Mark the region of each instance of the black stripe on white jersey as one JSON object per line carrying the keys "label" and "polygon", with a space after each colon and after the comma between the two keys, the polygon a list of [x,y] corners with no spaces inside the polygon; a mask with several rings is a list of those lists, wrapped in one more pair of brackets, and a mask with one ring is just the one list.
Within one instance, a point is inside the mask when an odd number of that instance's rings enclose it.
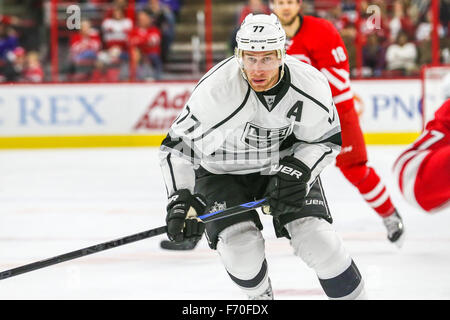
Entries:
{"label": "black stripe on white jersey", "polygon": [[200,162],[201,152],[196,152],[195,147],[196,146],[192,143],[190,147],[183,139],[179,138],[173,138],[169,133],[163,141],[162,141],[160,149],[165,150],[172,153],[176,151],[179,156],[188,160],[192,163]]}
{"label": "black stripe on white jersey", "polygon": [[306,93],[298,88],[296,87],[291,83],[291,87],[296,91],[302,95],[309,99],[315,103],[324,110],[328,113],[329,113],[329,109],[319,101]]}
{"label": "black stripe on white jersey", "polygon": [[166,160],[168,164],[170,173],[173,186],[173,190],[176,191],[177,191],[176,183],[175,178],[174,171],[173,173],[173,168],[172,164],[170,160],[171,156],[171,153],[168,153]]}
{"label": "black stripe on white jersey", "polygon": [[320,191],[322,195],[323,201],[325,202],[325,206],[327,213],[328,216],[332,223],[332,218],[326,198],[323,188],[320,176],[318,176],[316,180],[317,181],[320,188]]}
{"label": "black stripe on white jersey", "polygon": [[301,140],[296,137],[294,133],[293,133],[286,138],[283,142],[280,147],[280,151],[282,151],[291,148],[294,144],[299,143],[310,144],[331,143],[341,147],[342,143],[341,133],[339,130],[339,132],[325,139],[319,141],[309,142]]}
{"label": "black stripe on white jersey", "polygon": [[333,151],[330,147],[330,150],[324,153],[311,168],[311,172],[314,171],[314,170],[316,167],[325,157],[333,152]]}
{"label": "black stripe on white jersey", "polygon": [[251,88],[249,84],[248,83],[248,87],[246,95],[243,101],[239,107],[235,110],[234,109],[233,113],[226,118],[209,129],[206,132],[199,136],[193,139],[194,142],[204,138],[206,136],[225,123],[234,117],[245,105],[246,104],[250,94],[251,90]]}
{"label": "black stripe on white jersey", "polygon": [[[256,95],[265,108],[270,112],[275,109],[275,108],[289,90],[291,81],[289,68],[284,64],[284,73],[283,77],[278,84],[274,87],[266,91],[262,92],[256,92]],[[273,103],[270,107],[267,103],[264,97],[264,96],[268,95],[276,95]],[[281,66],[280,69],[281,70]]]}
{"label": "black stripe on white jersey", "polygon": [[181,116],[181,112],[180,114],[175,120],[175,122],[174,120],[175,124],[178,124],[184,120],[189,116],[190,112],[190,108],[187,104],[186,106],[186,110],[187,110],[186,116],[185,114],[181,119],[177,119]]}
{"label": "black stripe on white jersey", "polygon": [[220,65],[213,71],[208,75],[206,76],[202,79],[199,82],[195,87],[192,92],[194,92],[201,83],[213,74],[219,69],[234,58],[234,56],[231,56]]}

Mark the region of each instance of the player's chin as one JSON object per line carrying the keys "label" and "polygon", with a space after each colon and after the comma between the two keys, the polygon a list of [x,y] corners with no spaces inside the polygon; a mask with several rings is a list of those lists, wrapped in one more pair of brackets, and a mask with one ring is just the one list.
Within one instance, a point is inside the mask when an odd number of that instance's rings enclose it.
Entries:
{"label": "player's chin", "polygon": [[285,15],[280,20],[282,24],[282,25],[286,26],[290,26],[291,25],[295,22],[297,15]]}
{"label": "player's chin", "polygon": [[267,80],[251,80],[251,84],[253,89],[258,92],[260,91],[264,91],[266,89],[267,85]]}

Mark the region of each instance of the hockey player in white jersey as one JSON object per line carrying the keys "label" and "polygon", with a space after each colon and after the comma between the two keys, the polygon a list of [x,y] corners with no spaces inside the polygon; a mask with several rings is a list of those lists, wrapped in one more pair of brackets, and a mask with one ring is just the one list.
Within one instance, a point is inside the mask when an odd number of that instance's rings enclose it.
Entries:
{"label": "hockey player in white jersey", "polygon": [[250,15],[246,17],[237,34],[237,46],[235,55],[221,62],[209,71],[198,83],[180,115],[174,122],[161,146],[161,166],[169,198],[166,219],[169,239],[175,242],[199,239],[205,231],[209,246],[218,252],[222,262],[231,279],[251,299],[273,299],[262,233],[262,224],[255,210],[205,224],[195,216],[266,197],[270,205],[263,212],[272,214],[275,233],[280,238],[288,238],[295,254],[314,270],[326,295],[331,299],[365,299],[364,283],[356,265],[332,226],[332,220],[319,176],[323,168],[333,162],[340,150],[341,140],[339,120],[326,78],[316,69],[295,59],[285,55],[285,33],[275,15]]}

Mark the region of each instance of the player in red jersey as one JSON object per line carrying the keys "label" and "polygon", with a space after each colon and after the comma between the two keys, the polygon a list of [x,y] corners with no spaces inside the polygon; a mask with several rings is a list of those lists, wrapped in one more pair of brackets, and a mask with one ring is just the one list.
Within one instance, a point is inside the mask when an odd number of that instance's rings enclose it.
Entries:
{"label": "player in red jersey", "polygon": [[388,239],[400,247],[403,241],[404,229],[402,219],[393,205],[385,185],[373,168],[367,165],[368,161],[366,147],[359,121],[354,105],[353,93],[350,84],[349,64],[347,50],[339,33],[332,23],[322,18],[300,15],[302,0],[270,0],[269,4],[273,12],[277,15],[285,30],[287,37],[287,44],[286,53],[306,63],[310,64],[321,71],[328,80],[341,123],[342,137],[342,150],[336,160],[336,164],[347,180],[356,187],[364,199],[376,212],[382,218],[388,232]]}
{"label": "player in red jersey", "polygon": [[449,207],[450,193],[450,91],[447,99],[439,109],[435,113],[434,119],[427,123],[425,129],[419,138],[397,158],[393,168],[401,193],[408,202],[426,211],[431,213],[439,211],[445,207]]}

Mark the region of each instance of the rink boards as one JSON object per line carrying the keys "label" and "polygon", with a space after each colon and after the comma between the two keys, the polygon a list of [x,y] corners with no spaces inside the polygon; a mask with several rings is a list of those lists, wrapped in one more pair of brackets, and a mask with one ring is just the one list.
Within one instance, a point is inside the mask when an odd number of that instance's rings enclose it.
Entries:
{"label": "rink boards", "polygon": [[[127,83],[97,84],[20,84],[0,86],[0,148],[48,148],[73,147],[158,146],[164,138],[170,125],[184,106],[196,84],[194,81],[177,82]],[[422,128],[422,120],[420,108],[421,84],[419,79],[402,80],[353,80],[352,85],[356,107],[367,144],[406,144],[412,142],[419,134]]]}

